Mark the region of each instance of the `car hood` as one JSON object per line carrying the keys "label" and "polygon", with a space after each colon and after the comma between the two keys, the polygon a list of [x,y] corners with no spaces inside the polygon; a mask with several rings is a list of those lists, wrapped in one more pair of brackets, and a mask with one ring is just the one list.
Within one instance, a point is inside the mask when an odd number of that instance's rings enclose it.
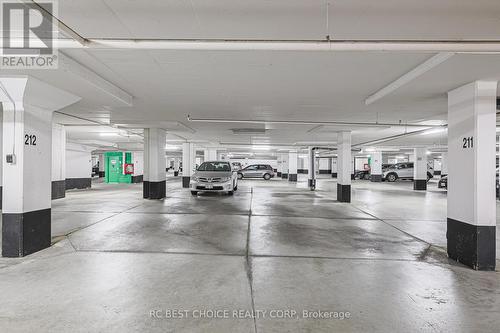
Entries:
{"label": "car hood", "polygon": [[194,174],[194,176],[199,177],[211,178],[224,177],[230,177],[232,176],[232,172],[230,171],[197,171]]}

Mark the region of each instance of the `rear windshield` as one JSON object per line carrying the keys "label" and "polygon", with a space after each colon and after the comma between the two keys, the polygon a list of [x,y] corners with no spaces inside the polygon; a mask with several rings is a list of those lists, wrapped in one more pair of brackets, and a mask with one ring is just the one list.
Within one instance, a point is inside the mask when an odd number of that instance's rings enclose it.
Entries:
{"label": "rear windshield", "polygon": [[224,172],[231,171],[230,163],[226,162],[204,162],[199,166],[198,171],[216,171]]}

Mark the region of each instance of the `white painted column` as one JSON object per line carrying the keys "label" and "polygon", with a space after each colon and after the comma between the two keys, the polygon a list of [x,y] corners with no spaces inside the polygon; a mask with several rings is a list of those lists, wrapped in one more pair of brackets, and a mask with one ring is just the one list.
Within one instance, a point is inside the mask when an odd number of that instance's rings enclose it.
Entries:
{"label": "white painted column", "polygon": [[66,186],[66,131],[64,126],[59,124],[52,124],[52,174],[51,181],[52,179],[51,196],[52,200],[66,197],[65,196]]}
{"label": "white painted column", "polygon": [[144,161],[143,184],[143,197],[149,199],[163,199],[166,195],[166,159],[165,155],[166,141],[166,134],[165,130],[156,128],[144,129]]}
{"label": "white painted column", "polygon": [[337,187],[337,200],[341,202],[351,202],[351,174],[353,167],[352,163],[351,146],[351,132],[338,132],[338,164]]}
{"label": "white painted column", "polygon": [[442,177],[448,174],[448,154],[447,152],[443,152],[442,154],[441,165],[441,177]]}
{"label": "white painted column", "polygon": [[282,155],[282,179],[288,179],[289,167],[289,155],[290,154],[286,153]]}
{"label": "white painted column", "polygon": [[338,174],[338,157],[333,157],[332,160],[332,178],[337,178]]}
{"label": "white painted column", "polygon": [[314,190],[316,185],[316,166],[315,151],[312,147],[308,147],[308,157],[307,161],[308,161],[307,167],[308,173],[308,187],[312,190]]}
{"label": "white painted column", "polygon": [[51,205],[52,143],[52,112],[70,105],[78,101],[80,98],[28,76],[18,76],[9,78],[0,78],[1,87],[0,96],[3,111],[2,170],[3,185],[2,220],[2,257],[20,257],[33,253],[50,246],[51,242]]}
{"label": "white painted column", "polygon": [[296,151],[290,151],[288,155],[288,180],[292,182],[297,182],[297,171],[298,159],[298,155]]}
{"label": "white painted column", "polygon": [[[0,100],[0,155],[3,160],[5,157],[3,153],[3,142],[2,144],[3,138],[3,110],[1,110],[2,105]],[[3,163],[4,162],[0,161],[0,211],[2,208],[2,186],[3,182],[2,180],[3,176],[2,175]]]}
{"label": "white painted column", "polygon": [[374,151],[376,152],[371,153],[371,157],[370,176],[370,180],[373,182],[381,182],[382,180],[382,152],[378,151]]}
{"label": "white painted column", "polygon": [[448,167],[447,242],[447,249],[449,257],[477,270],[495,270],[496,258],[496,200],[495,196],[496,134],[496,107],[497,81],[477,81],[448,92],[448,151],[449,163]]}
{"label": "white painted column", "polygon": [[143,182],[144,172],[144,152],[142,151],[134,151],[136,152],[132,152],[132,162],[134,165],[134,171],[132,177],[132,183],[138,183]]}
{"label": "white painted column", "polygon": [[99,178],[101,178],[105,177],[105,162],[104,153],[100,153],[98,154],[99,168]]}
{"label": "white painted column", "polygon": [[282,170],[282,156],[279,152],[277,155],[277,177],[280,178],[281,178]]}
{"label": "white painted column", "polygon": [[415,158],[414,165],[414,178],[413,182],[414,186],[414,190],[426,190],[427,188],[427,149],[425,148],[414,148],[414,154]]}
{"label": "white painted column", "polygon": [[93,148],[88,146],[68,142],[66,143],[65,164],[66,173],[65,186],[66,190],[75,189],[84,189],[91,188],[92,160],[91,152]]}
{"label": "white painted column", "polygon": [[184,188],[189,188],[191,176],[192,176],[195,170],[195,155],[194,144],[188,142],[182,144],[183,151],[182,152],[182,170],[183,175],[182,180]]}

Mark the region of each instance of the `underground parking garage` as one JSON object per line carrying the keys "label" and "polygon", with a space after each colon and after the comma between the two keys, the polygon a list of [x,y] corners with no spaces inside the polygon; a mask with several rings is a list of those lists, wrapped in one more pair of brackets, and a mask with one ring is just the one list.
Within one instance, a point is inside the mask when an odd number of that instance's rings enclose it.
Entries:
{"label": "underground parking garage", "polygon": [[499,237],[496,231],[499,190],[499,154],[500,4],[494,0],[425,2],[382,0],[368,6],[363,1],[155,1],[126,2],[97,0],[89,1],[1,1],[0,117],[1,183],[0,332],[333,332],[387,331],[494,332],[500,327]]}

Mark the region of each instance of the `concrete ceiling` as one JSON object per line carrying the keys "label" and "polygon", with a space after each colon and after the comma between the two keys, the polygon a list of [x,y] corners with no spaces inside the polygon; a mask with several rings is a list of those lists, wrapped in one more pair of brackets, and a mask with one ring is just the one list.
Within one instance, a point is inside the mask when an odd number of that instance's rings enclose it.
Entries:
{"label": "concrete ceiling", "polygon": [[[344,129],[353,130],[353,143],[360,143],[413,130],[402,127],[341,127],[306,125],[215,123],[189,122],[186,117],[273,120],[350,121],[405,123],[446,123],[447,111],[446,92],[476,79],[500,80],[500,55],[458,54],[384,98],[368,106],[363,102],[370,95],[433,56],[427,53],[244,51],[99,50],[64,50],[66,55],[133,96],[133,106],[118,102],[68,70],[38,71],[30,74],[82,97],[80,102],[65,109],[64,113],[129,128],[141,128],[153,125],[166,128],[174,140],[194,140],[202,145],[247,144],[279,144],[301,145],[314,142],[335,145],[336,131]],[[59,1],[59,18],[85,38],[151,38],[294,39],[324,39],[327,34],[335,39],[474,40],[497,40],[500,35],[500,3],[496,0],[448,0],[438,1],[382,0],[370,2],[363,0],[330,0],[327,28],[327,1],[301,0],[272,1],[200,0],[149,0],[133,1],[113,0]],[[446,132],[430,135],[417,135],[391,141],[391,145],[419,145],[434,146],[446,144]],[[103,140],[112,143],[123,142],[124,137],[107,137],[74,127],[68,130],[74,140]],[[264,129],[262,134],[234,135],[232,129]],[[125,137],[125,141],[141,141],[140,136],[132,139]],[[110,131],[104,125],[99,131]]]}

